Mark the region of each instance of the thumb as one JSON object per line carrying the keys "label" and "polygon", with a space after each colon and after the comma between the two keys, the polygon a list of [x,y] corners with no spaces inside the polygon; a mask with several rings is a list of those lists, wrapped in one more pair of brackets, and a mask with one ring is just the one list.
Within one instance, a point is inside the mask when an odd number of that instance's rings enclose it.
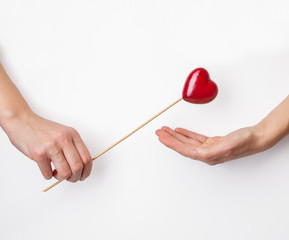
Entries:
{"label": "thumb", "polygon": [[210,162],[218,159],[224,157],[225,152],[225,148],[220,145],[222,144],[219,144],[210,146],[203,147],[199,147],[195,149],[190,151],[189,156],[189,157],[193,159],[202,161],[208,163]]}

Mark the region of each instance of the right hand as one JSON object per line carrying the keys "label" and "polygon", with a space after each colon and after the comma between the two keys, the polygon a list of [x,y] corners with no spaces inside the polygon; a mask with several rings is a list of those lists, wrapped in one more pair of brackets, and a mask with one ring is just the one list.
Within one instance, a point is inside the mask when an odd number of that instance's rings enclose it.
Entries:
{"label": "right hand", "polygon": [[[37,163],[41,172],[45,179],[50,179],[54,177],[59,180],[65,180],[72,182],[86,179],[90,174],[92,167],[92,162],[90,154],[86,146],[77,131],[72,128],[45,119],[31,112],[29,112],[20,117],[15,117],[6,124],[6,132],[10,140],[14,146],[28,157]],[[55,170],[52,169],[51,163],[53,163]]]}

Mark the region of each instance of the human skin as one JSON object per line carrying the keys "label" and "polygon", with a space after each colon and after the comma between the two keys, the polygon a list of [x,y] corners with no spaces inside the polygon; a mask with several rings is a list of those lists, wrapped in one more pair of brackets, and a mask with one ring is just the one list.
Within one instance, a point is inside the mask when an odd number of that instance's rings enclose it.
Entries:
{"label": "human skin", "polygon": [[199,160],[210,165],[214,165],[260,152],[270,148],[273,146],[289,133],[289,96],[288,96],[261,121],[256,125],[239,129],[224,136],[219,136],[209,137],[181,128],[177,128],[174,130],[165,126],[155,132],[159,138],[159,141],[166,146],[187,157],[197,160]]}
{"label": "human skin", "polygon": [[[45,119],[33,112],[13,82],[12,82],[0,63],[0,125],[7,135],[14,146],[29,158],[33,160],[37,163],[40,170],[45,179],[50,179],[54,177],[59,180],[67,180],[71,182],[75,182],[79,180],[83,180],[89,176],[92,168],[92,162],[90,154],[86,146],[77,131],[70,127]],[[53,163],[55,169],[53,170],[51,163]]]}

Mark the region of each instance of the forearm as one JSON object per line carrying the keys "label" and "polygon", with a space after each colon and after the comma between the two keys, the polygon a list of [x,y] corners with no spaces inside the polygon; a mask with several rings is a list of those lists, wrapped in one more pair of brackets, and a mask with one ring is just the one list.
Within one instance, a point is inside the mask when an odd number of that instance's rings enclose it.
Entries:
{"label": "forearm", "polygon": [[12,82],[0,63],[0,125],[3,129],[3,130],[7,132],[9,123],[10,123],[16,119],[21,118],[25,118],[28,114],[32,112],[30,108],[25,100],[13,82]]}
{"label": "forearm", "polygon": [[288,96],[274,109],[259,123],[256,126],[258,130],[259,134],[259,144],[260,150],[264,150],[269,148],[276,144],[279,141],[289,133],[289,96]]}
{"label": "forearm", "polygon": [[[45,178],[49,179],[53,176],[59,180],[66,180],[73,182],[80,180],[84,180],[90,173],[92,165],[92,161],[89,152],[77,131],[70,127],[65,126],[43,118],[37,115],[32,111],[23,97],[17,88],[9,78],[0,62],[0,125],[8,136],[12,144],[24,154],[36,162]],[[51,162],[53,163],[55,170],[52,169]]]}

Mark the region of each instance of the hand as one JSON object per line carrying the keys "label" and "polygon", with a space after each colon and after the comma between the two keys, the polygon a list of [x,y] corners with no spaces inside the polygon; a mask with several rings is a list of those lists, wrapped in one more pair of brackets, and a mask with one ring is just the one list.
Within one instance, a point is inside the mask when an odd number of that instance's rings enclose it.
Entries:
{"label": "hand", "polygon": [[[90,154],[88,150],[77,131],[72,128],[50,121],[30,112],[29,114],[25,114],[21,118],[17,117],[9,121],[6,126],[6,132],[10,140],[14,146],[28,157],[37,163],[43,176],[47,179],[54,177],[59,180],[63,180],[66,179],[71,182],[75,182],[79,180],[83,180],[89,176],[92,168],[92,162]],[[52,170],[51,161],[56,169]]]}
{"label": "hand", "polygon": [[225,136],[208,137],[203,135],[180,128],[173,130],[168,127],[163,127],[156,131],[160,141],[166,146],[187,157],[204,162],[210,165],[214,165],[238,158],[253,154],[264,149],[264,147],[260,145],[260,131],[257,125],[253,127],[249,127],[237,130]]}

